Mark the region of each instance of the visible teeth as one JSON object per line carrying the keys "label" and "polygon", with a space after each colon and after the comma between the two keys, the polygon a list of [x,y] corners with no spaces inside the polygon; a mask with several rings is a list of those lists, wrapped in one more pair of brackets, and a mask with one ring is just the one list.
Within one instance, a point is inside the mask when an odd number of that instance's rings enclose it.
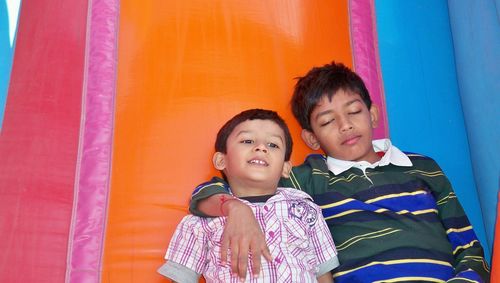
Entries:
{"label": "visible teeth", "polygon": [[251,160],[250,163],[252,164],[267,165],[267,163],[265,161],[261,160]]}

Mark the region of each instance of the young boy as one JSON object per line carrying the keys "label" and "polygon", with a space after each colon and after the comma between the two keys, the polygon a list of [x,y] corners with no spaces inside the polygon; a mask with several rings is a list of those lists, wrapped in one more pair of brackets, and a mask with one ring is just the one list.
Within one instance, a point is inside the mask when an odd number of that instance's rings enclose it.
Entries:
{"label": "young boy", "polygon": [[[333,273],[334,282],[489,282],[489,272],[482,248],[449,182],[440,168],[431,158],[417,154],[403,153],[386,140],[372,141],[372,130],[376,127],[378,116],[377,108],[372,103],[366,87],[359,76],[343,65],[334,62],[322,67],[312,69],[297,82],[291,102],[293,113],[303,129],[302,138],[312,150],[322,149],[327,156],[310,155],[302,165],[293,168],[289,178],[281,180],[280,185],[291,186],[309,193],[320,207],[337,245],[340,265]],[[239,220],[246,225],[227,225],[226,230],[230,241],[242,242],[239,252],[244,255],[250,247],[254,255],[256,250],[266,252],[259,233],[250,239],[237,237],[254,230],[253,220],[240,215]],[[198,208],[210,214],[216,214],[205,207],[218,206],[217,199],[226,192],[222,186],[213,183],[193,192],[191,211],[196,213]],[[227,202],[226,208],[229,218],[234,210],[242,211],[241,205],[235,202]],[[239,262],[231,267],[241,273],[246,272],[246,265]]]}
{"label": "young boy", "polygon": [[226,221],[225,217],[205,218],[189,215],[183,219],[176,229],[165,257],[167,261],[157,272],[177,282],[197,282],[202,273],[207,282],[333,282],[330,271],[339,265],[331,235],[318,207],[306,193],[291,188],[277,187],[281,176],[287,177],[291,168],[290,159],[292,148],[292,140],[288,127],[275,111],[252,109],[240,113],[227,122],[220,130],[217,136],[213,161],[215,168],[221,171],[229,186],[224,187],[236,198],[227,198],[221,202],[240,202],[250,206],[266,236],[267,245],[273,259],[269,262],[263,260],[260,274],[250,273],[247,277],[239,278],[237,274],[232,273],[230,267],[222,263],[220,256],[222,231]]}

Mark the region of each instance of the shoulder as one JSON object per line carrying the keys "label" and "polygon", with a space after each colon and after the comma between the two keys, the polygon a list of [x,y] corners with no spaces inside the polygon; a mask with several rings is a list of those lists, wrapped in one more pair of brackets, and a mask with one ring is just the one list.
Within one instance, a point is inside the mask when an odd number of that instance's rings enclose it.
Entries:
{"label": "shoulder", "polygon": [[326,161],[326,157],[322,155],[318,154],[310,154],[306,159],[301,165],[293,167],[289,178],[282,178],[282,181],[280,183],[282,186],[291,187],[307,192],[314,196],[318,190],[320,191],[327,187],[330,176],[329,170]]}
{"label": "shoulder", "polygon": [[213,177],[210,181],[199,184],[195,189],[192,194],[192,196],[195,196],[199,194],[201,195],[203,194],[210,189],[216,189],[223,190],[227,192],[230,192],[228,184],[222,179],[218,177]]}
{"label": "shoulder", "polygon": [[299,174],[310,174],[312,170],[313,171],[321,171],[328,172],[328,169],[326,161],[326,156],[319,154],[312,154],[308,155],[303,163],[297,166],[294,166],[293,169],[294,173]]}
{"label": "shoulder", "polygon": [[423,180],[428,184],[434,184],[434,187],[445,187],[449,186],[449,181],[446,175],[443,170],[436,161],[432,158],[428,156],[420,154],[408,152],[404,152],[410,159],[413,165],[405,173],[421,180]]}
{"label": "shoulder", "polygon": [[306,192],[291,188],[278,188],[279,193],[283,196],[288,206],[293,207],[302,207],[312,211],[320,212],[320,207],[315,203],[310,195]]}
{"label": "shoulder", "polygon": [[202,225],[204,221],[205,223],[206,221],[206,219],[190,214],[185,216],[184,216],[180,222],[177,227],[177,229],[192,229]]}
{"label": "shoulder", "polygon": [[439,166],[436,161],[432,158],[428,156],[422,154],[410,152],[403,152],[411,161],[415,167],[420,167],[439,168]]}
{"label": "shoulder", "polygon": [[[286,199],[287,206],[286,213],[286,218],[290,221],[294,223],[300,223],[300,227],[309,229],[315,225],[318,219],[322,218],[321,210],[318,205],[317,205],[309,198],[302,198]],[[301,191],[295,190],[299,192]]]}
{"label": "shoulder", "polygon": [[309,154],[306,158],[304,164],[307,164],[311,166],[318,166],[322,167],[326,166],[326,156],[321,154]]}
{"label": "shoulder", "polygon": [[[405,156],[414,164],[415,162],[420,163],[430,163],[428,164],[436,163],[433,158],[430,157],[422,154],[413,152],[407,151],[402,150],[393,144],[392,143],[389,139],[384,139],[386,140],[380,140],[374,141],[374,146],[377,145],[379,149],[390,150],[394,156],[390,156],[393,157],[397,159],[401,159],[399,158],[400,154]],[[404,158],[403,156],[401,157]]]}
{"label": "shoulder", "polygon": [[226,217],[214,217],[208,218],[196,216],[191,214],[183,217],[183,218],[176,228],[177,233],[181,233],[183,236],[190,235],[201,239],[204,237],[217,238],[213,235],[221,234],[225,225],[226,221]]}
{"label": "shoulder", "polygon": [[278,187],[278,192],[287,200],[303,200],[312,202],[312,197],[308,194],[305,192],[293,188],[285,187],[280,187],[279,189]]}
{"label": "shoulder", "polygon": [[412,160],[434,160],[430,157],[422,154],[406,151],[403,151],[403,152],[406,156]]}

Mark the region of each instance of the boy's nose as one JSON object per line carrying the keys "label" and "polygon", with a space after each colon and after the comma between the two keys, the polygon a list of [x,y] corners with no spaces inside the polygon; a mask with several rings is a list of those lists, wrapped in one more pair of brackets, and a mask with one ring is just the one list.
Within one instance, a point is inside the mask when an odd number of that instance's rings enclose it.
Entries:
{"label": "boy's nose", "polygon": [[339,121],[340,125],[340,130],[343,132],[350,130],[353,128],[352,123],[348,120],[350,119],[343,119]]}
{"label": "boy's nose", "polygon": [[351,124],[346,124],[341,128],[342,132],[344,132],[350,130],[353,128]]}
{"label": "boy's nose", "polygon": [[266,145],[262,143],[261,143],[257,145],[256,146],[254,149],[256,151],[261,151],[265,153],[267,153],[268,150],[267,149]]}

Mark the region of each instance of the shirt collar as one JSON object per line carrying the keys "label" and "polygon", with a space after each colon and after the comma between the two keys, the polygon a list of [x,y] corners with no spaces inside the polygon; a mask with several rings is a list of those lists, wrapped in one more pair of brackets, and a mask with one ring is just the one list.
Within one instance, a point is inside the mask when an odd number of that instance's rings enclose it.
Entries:
{"label": "shirt collar", "polygon": [[385,153],[380,160],[372,164],[366,161],[359,161],[359,162],[336,159],[332,157],[328,156],[327,159],[327,165],[330,171],[336,175],[340,174],[348,170],[353,167],[357,167],[372,168],[379,166],[385,166],[391,164],[398,166],[411,166],[413,165],[410,159],[401,151],[397,147],[393,146],[389,139],[381,139],[372,141],[373,149],[374,147],[375,152],[385,152]]}
{"label": "shirt collar", "polygon": [[313,201],[312,197],[308,194],[300,190],[284,187],[278,187],[276,193],[269,198],[265,201],[260,202],[253,202],[245,198],[238,198],[242,201],[246,203],[254,205],[263,204],[270,204],[279,201],[288,200],[307,199],[311,201]]}

